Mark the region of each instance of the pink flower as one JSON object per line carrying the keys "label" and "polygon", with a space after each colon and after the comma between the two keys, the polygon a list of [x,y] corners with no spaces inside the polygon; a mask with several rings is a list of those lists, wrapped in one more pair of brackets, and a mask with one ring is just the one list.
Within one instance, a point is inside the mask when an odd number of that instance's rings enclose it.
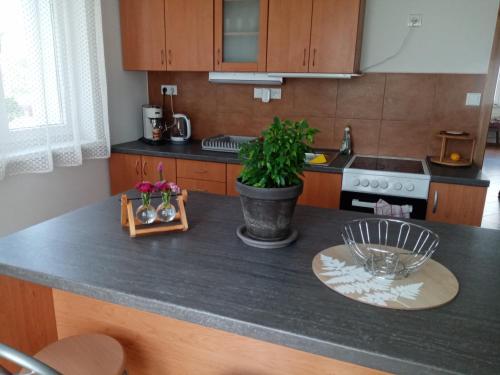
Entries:
{"label": "pink flower", "polygon": [[151,183],[147,181],[143,181],[136,184],[135,188],[140,192],[143,193],[152,193],[157,190],[155,190],[155,186]]}
{"label": "pink flower", "polygon": [[180,194],[180,187],[173,182],[159,181],[154,184],[156,191],[165,192],[170,192],[176,194]]}
{"label": "pink flower", "polygon": [[180,187],[176,184],[172,182],[171,183],[170,181],[169,186],[171,192],[176,194],[180,194],[181,190]]}
{"label": "pink flower", "polygon": [[163,180],[164,181],[159,181],[154,184],[156,190],[161,192],[168,191],[169,191],[169,183]]}

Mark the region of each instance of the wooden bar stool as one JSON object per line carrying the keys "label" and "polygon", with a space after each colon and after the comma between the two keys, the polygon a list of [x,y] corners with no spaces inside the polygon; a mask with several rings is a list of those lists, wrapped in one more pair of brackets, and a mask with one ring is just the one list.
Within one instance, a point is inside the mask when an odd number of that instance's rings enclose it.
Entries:
{"label": "wooden bar stool", "polygon": [[[34,373],[40,375],[121,375],[126,374],[125,363],[125,354],[123,348],[119,342],[113,338],[105,335],[97,334],[89,334],[65,338],[49,345],[32,357],[26,355],[0,343],[0,358],[4,358],[24,368],[20,374],[30,374]],[[9,374],[5,369],[2,370],[0,365],[0,375]]]}

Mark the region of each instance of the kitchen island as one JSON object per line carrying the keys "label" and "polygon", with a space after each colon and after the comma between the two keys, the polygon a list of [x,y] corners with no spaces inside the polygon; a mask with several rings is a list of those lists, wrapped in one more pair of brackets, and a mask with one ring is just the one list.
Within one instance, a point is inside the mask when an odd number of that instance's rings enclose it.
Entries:
{"label": "kitchen island", "polygon": [[[433,258],[451,270],[460,281],[460,293],[453,302],[436,309],[410,312],[383,309],[355,302],[328,289],[314,275],[311,268],[312,259],[320,250],[342,243],[340,232],[342,223],[362,216],[356,213],[307,207],[297,207],[294,223],[301,233],[298,241],[286,249],[264,250],[247,247],[236,238],[235,230],[243,221],[238,199],[193,192],[187,205],[190,228],[188,232],[133,239],[120,226],[118,196],[81,209],[0,239],[0,271],[3,283],[19,279],[50,289],[55,307],[46,307],[46,316],[54,316],[59,337],[91,330],[112,334],[125,345],[132,368],[150,368],[148,362],[157,358],[147,353],[161,351],[162,365],[172,373],[190,373],[188,362],[207,361],[199,364],[207,370],[197,373],[224,374],[326,373],[325,368],[331,368],[331,373],[366,373],[368,368],[397,373],[458,373],[491,374],[500,372],[500,293],[500,231],[425,222],[426,226],[440,235],[441,243]],[[156,335],[160,341],[154,349],[140,340]],[[288,361],[290,368],[284,371],[280,360]],[[237,361],[238,367],[225,366],[230,361]],[[9,309],[9,304],[3,303],[2,310]]]}

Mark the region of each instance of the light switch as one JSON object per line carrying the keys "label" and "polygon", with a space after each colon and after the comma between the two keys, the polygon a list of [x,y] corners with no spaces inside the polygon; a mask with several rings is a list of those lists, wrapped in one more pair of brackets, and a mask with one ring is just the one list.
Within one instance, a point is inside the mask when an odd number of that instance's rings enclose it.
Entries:
{"label": "light switch", "polygon": [[481,93],[467,93],[466,98],[466,106],[480,106],[481,102]]}

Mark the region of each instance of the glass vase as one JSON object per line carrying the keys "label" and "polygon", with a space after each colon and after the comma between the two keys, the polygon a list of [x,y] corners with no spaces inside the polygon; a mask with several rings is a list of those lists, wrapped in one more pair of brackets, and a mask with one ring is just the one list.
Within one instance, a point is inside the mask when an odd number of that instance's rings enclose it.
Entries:
{"label": "glass vase", "polygon": [[170,195],[165,193],[162,193],[162,198],[163,202],[159,205],[156,211],[157,216],[158,220],[162,221],[163,222],[169,222],[173,221],[176,215],[176,210],[175,206],[170,203]]}
{"label": "glass vase", "polygon": [[136,217],[140,223],[145,224],[153,224],[157,217],[156,209],[151,205],[151,201],[150,194],[145,193],[141,195],[142,199],[142,205],[137,208],[136,213]]}

